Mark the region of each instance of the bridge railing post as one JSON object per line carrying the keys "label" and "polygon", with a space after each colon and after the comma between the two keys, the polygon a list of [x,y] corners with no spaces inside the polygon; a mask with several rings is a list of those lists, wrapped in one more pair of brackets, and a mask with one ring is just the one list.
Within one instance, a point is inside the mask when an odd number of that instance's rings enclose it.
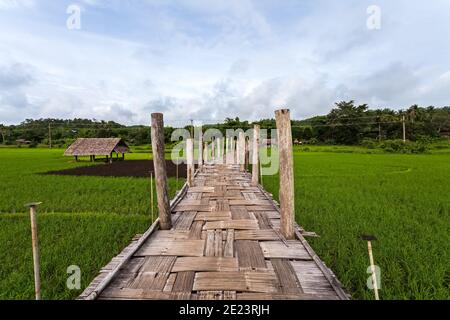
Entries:
{"label": "bridge railing post", "polygon": [[202,170],[203,166],[203,135],[201,127],[199,130],[198,153],[198,166],[200,171]]}
{"label": "bridge railing post", "polygon": [[186,151],[187,171],[187,182],[189,187],[192,187],[193,185],[194,159],[193,149],[194,147],[193,139],[189,137],[186,141]]}
{"label": "bridge railing post", "polygon": [[259,124],[254,126],[253,135],[252,156],[252,184],[254,185],[258,185],[259,181],[259,155],[260,133],[260,128]]}
{"label": "bridge railing post", "polygon": [[295,218],[294,180],[293,157],[292,135],[291,128],[290,111],[287,109],[284,109],[275,111],[276,117],[276,124],[278,132],[279,167],[280,184],[279,193],[281,216],[281,232],[286,239],[295,239],[295,229],[294,231]]}
{"label": "bridge railing post", "polygon": [[240,170],[241,172],[245,171],[245,136],[244,132],[240,131],[239,133],[238,140],[238,156],[237,154],[238,159],[238,163],[240,166]]}
{"label": "bridge railing post", "polygon": [[154,169],[156,185],[158,209],[160,221],[160,228],[163,230],[167,230],[171,229],[172,225],[170,206],[170,202],[168,192],[167,178],[165,156],[164,133],[164,128],[163,113],[153,113],[151,117],[151,132],[152,148]]}

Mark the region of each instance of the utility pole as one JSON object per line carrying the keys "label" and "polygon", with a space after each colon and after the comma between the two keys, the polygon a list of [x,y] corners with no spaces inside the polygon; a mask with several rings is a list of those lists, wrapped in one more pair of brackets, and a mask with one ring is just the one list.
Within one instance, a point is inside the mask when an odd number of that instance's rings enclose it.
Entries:
{"label": "utility pole", "polygon": [[51,128],[51,124],[50,122],[48,126],[49,134],[49,147],[51,150],[52,146],[52,141]]}
{"label": "utility pole", "polygon": [[378,139],[379,137],[379,142],[381,142],[381,122],[378,122],[378,128],[379,134]]}
{"label": "utility pole", "polygon": [[406,126],[405,121],[405,117],[403,114],[402,118],[403,134],[403,142],[406,143]]}

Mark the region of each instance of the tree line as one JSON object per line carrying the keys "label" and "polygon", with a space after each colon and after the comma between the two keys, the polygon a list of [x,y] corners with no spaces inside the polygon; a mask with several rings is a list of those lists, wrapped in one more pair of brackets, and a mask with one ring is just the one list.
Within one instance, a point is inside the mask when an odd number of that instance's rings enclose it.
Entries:
{"label": "tree line", "polygon": [[[354,101],[342,101],[335,104],[331,111],[326,115],[313,117],[308,119],[292,121],[292,133],[295,140],[308,143],[342,144],[351,145],[360,144],[367,140],[381,141],[407,138],[406,139],[412,141],[450,136],[450,107],[421,107],[414,105],[405,110],[379,109],[369,109],[367,104],[356,105]],[[56,119],[27,119],[18,125],[7,126],[0,124],[0,136],[2,144],[11,145],[19,143],[28,143],[32,145],[44,144],[63,147],[68,145],[77,138],[83,137],[87,138],[92,137],[102,138],[111,137],[121,137],[131,145],[144,145],[150,143],[150,131],[147,125],[125,126],[113,121],[101,121],[94,119],[74,119],[70,120]],[[255,123],[260,124],[262,129],[276,129],[275,119],[263,119],[252,123],[235,118],[227,118],[224,122],[204,125],[202,129],[214,128],[219,129],[224,134],[227,129],[250,129]],[[170,142],[171,136],[175,128],[168,126],[164,129],[166,142]],[[191,130],[192,126],[184,126],[185,129]]]}

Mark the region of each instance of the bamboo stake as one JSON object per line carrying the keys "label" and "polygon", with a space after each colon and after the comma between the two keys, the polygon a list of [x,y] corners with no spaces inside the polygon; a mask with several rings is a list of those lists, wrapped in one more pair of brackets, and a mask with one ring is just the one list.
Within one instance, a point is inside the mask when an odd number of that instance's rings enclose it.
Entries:
{"label": "bamboo stake", "polygon": [[373,286],[376,300],[379,300],[379,296],[377,279],[374,261],[372,250],[372,247],[370,239],[368,242],[368,249],[370,265],[371,265],[372,277]]}
{"label": "bamboo stake", "polygon": [[38,241],[37,224],[37,207],[42,203],[38,202],[39,203],[31,203],[26,205],[30,210],[31,229],[32,237],[32,243],[33,259],[34,271],[35,293],[35,300],[41,300],[41,293],[40,270],[40,261]]}

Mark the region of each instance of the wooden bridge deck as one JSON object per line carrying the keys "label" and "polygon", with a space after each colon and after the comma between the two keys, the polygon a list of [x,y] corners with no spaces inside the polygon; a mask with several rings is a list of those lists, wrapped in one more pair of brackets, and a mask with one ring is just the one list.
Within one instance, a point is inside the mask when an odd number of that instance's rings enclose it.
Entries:
{"label": "wooden bridge deck", "polygon": [[197,172],[193,187],[186,189],[172,205],[173,219],[173,229],[166,231],[158,230],[157,222],[142,236],[136,239],[118,256],[109,263],[79,298],[84,299],[192,299],[222,300],[305,299],[348,299],[336,278],[317,256],[302,236],[301,230],[297,225],[296,240],[284,240],[279,230],[280,218],[277,203],[259,186],[251,186],[251,175],[239,171],[239,166],[210,164],[204,166],[202,172]]}

